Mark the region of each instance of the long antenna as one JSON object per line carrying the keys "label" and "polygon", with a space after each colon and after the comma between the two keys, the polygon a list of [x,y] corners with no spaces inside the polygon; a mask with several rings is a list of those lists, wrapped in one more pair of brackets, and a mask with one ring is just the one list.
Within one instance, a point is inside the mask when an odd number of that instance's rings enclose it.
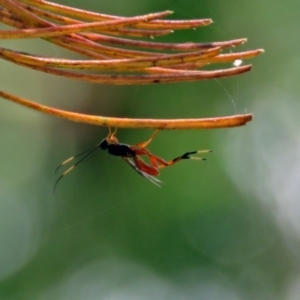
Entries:
{"label": "long antenna", "polygon": [[56,181],[53,188],[53,192],[54,194],[57,185],[60,180],[66,175],[70,172],[80,163],[92,153],[98,148],[100,144],[97,144],[95,147],[88,149],[76,155],[69,158],[62,163],[56,168],[55,173],[56,173],[59,168],[64,165],[71,161],[75,158],[89,151],[86,155],[73,165],[64,172]]}
{"label": "long antenna", "polygon": [[[58,169],[59,169],[64,165],[71,161],[75,158],[85,153],[94,149],[96,147],[91,147],[93,148],[90,148],[82,152],[71,157],[64,161],[58,166],[57,167],[55,170],[55,174],[57,173]],[[98,147],[98,146],[99,145],[95,146]]]}

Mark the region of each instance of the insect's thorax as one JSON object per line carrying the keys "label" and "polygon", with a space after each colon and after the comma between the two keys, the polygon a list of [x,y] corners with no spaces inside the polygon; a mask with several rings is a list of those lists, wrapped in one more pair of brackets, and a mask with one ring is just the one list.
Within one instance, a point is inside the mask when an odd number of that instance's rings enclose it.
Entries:
{"label": "insect's thorax", "polygon": [[119,144],[113,143],[111,143],[105,140],[103,140],[100,145],[101,149],[104,150],[108,150],[108,153],[115,156],[132,157],[136,156],[135,155],[135,152],[131,149],[129,145],[125,144],[117,143]]}

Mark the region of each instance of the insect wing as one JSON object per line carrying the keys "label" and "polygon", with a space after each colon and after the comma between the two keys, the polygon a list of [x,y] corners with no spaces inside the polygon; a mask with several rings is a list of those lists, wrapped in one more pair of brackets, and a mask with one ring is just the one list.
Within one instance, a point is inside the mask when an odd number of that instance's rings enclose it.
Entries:
{"label": "insect wing", "polygon": [[130,159],[126,157],[122,157],[132,168],[142,176],[147,179],[154,184],[159,187],[160,187],[161,181],[158,179],[144,172],[137,168],[137,167]]}

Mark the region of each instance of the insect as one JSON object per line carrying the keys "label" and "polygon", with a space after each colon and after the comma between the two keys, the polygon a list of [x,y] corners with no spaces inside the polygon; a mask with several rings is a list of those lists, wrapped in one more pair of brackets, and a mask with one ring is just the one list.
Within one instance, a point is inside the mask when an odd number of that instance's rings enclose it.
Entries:
{"label": "insect", "polygon": [[[166,167],[171,166],[184,159],[207,160],[203,158],[189,155],[212,152],[211,150],[202,150],[187,152],[169,161],[167,161],[151,153],[147,148],[147,147],[156,136],[160,130],[156,130],[147,141],[133,145],[124,144],[119,142],[115,135],[116,135],[117,129],[112,132],[110,127],[108,136],[95,146],[69,158],[63,162],[56,168],[55,172],[64,165],[70,162],[77,157],[85,154],[82,158],[64,172],[57,180],[54,186],[54,190],[60,180],[77,166],[81,162],[97,149],[106,150],[112,155],[121,157],[126,162],[138,173],[154,184],[158,186],[160,185],[161,181],[155,177],[159,175],[159,170]],[[148,164],[140,156],[146,156],[150,159]]]}

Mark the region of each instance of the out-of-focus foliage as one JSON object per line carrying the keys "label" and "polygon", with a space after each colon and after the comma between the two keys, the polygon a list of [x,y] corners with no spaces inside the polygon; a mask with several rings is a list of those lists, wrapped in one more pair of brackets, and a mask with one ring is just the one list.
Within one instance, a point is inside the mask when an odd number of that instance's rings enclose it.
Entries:
{"label": "out-of-focus foliage", "polygon": [[[212,18],[215,24],[210,27],[177,33],[170,37],[156,40],[197,41],[211,41],[248,37],[247,48],[265,48],[266,53],[253,61],[255,67],[253,71],[238,78],[192,83],[133,87],[99,86],[60,78],[29,70],[1,61],[1,88],[45,104],[94,114],[136,117],[204,117],[254,111],[255,120],[244,128],[210,131],[185,131],[161,132],[150,146],[151,151],[167,159],[172,158],[188,150],[214,149],[207,162],[187,161],[162,171],[163,186],[158,188],[136,174],[121,160],[98,151],[61,181],[54,196],[51,191],[55,180],[53,171],[62,160],[95,144],[107,134],[106,129],[71,123],[42,115],[1,100],[0,237],[0,299],[64,299],[214,299],[282,299],[295,300],[299,298],[300,262],[299,152],[300,145],[298,108],[299,88],[298,54],[299,44],[299,13],[297,1],[180,1],[77,1],[65,1],[65,4],[116,15],[133,15],[168,9],[175,10],[175,18]],[[44,41],[3,41],[6,47],[34,52],[40,47],[45,55],[61,57],[63,51]],[[120,141],[132,144],[147,139],[151,131],[122,130],[118,134]]]}

